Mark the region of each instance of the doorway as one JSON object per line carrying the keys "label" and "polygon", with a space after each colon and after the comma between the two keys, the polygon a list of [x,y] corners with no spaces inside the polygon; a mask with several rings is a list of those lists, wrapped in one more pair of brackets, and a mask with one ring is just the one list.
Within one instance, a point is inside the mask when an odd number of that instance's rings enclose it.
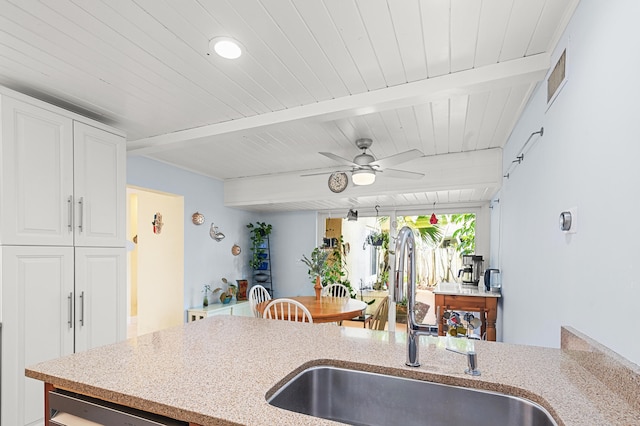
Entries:
{"label": "doorway", "polygon": [[127,282],[128,306],[128,338],[182,324],[184,314],[184,196],[129,186],[127,190],[127,240],[131,242],[128,254],[128,278]]}
{"label": "doorway", "polygon": [[[388,294],[389,276],[394,266],[390,264],[389,250],[393,251],[395,242],[394,236],[403,225],[414,229],[416,262],[416,301],[421,303],[425,308],[420,320],[423,324],[435,324],[436,319],[435,304],[435,297],[432,292],[435,285],[440,282],[460,282],[458,274],[462,266],[462,255],[474,253],[476,248],[476,218],[481,217],[480,229],[484,231],[482,210],[475,208],[461,208],[445,212],[421,211],[395,212],[392,216],[382,215],[369,216],[363,215],[354,220],[325,218],[325,239],[341,238],[344,246],[351,249],[344,253],[346,276],[357,293],[358,297],[373,304],[368,307],[367,313],[372,314],[379,303]],[[406,301],[397,304],[396,309],[399,313],[395,320],[402,322],[402,310],[398,307],[407,305]]]}

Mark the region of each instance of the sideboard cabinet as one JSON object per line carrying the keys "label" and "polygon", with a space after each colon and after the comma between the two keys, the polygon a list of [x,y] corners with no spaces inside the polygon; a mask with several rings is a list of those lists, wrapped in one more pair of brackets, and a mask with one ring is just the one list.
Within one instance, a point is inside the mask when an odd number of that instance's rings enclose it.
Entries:
{"label": "sideboard cabinet", "polygon": [[187,310],[187,321],[191,322],[203,319],[211,316],[218,315],[246,316],[253,317],[248,301],[238,301],[234,303],[226,304],[217,303],[209,305],[206,307],[192,307]]}

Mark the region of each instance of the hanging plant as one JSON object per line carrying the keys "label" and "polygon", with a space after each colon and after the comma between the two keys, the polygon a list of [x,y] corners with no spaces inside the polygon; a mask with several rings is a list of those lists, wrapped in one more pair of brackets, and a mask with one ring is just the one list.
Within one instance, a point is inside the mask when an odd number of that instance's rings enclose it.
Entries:
{"label": "hanging plant", "polygon": [[386,244],[388,247],[389,240],[389,236],[388,232],[382,231],[373,232],[367,236],[366,243],[373,246],[380,247]]}
{"label": "hanging plant", "polygon": [[267,255],[265,241],[272,231],[272,225],[264,222],[256,222],[255,224],[251,223],[246,226],[250,231],[251,248],[253,255],[250,264],[251,268],[255,270],[261,269],[262,264],[264,263]]}

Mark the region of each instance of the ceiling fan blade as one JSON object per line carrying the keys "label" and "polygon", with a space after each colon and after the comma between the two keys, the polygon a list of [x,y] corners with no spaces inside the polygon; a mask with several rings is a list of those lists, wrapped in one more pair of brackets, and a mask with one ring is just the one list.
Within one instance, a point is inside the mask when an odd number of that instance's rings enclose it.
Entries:
{"label": "ceiling fan blade", "polygon": [[403,163],[419,157],[423,156],[422,152],[416,149],[411,150],[407,151],[387,157],[377,160],[368,164],[371,166],[377,166],[383,169]]}
{"label": "ceiling fan blade", "polygon": [[352,166],[356,166],[358,165],[352,162],[352,161],[329,152],[319,152],[319,154],[323,155],[340,163],[346,165]]}
{"label": "ceiling fan blade", "polygon": [[339,169],[335,169],[328,171],[320,172],[304,174],[300,175],[302,177],[314,176],[321,175],[329,175],[336,172],[348,172],[352,170],[351,168],[337,168]]}
{"label": "ceiling fan blade", "polygon": [[386,169],[382,171],[386,177],[400,178],[407,179],[419,179],[425,176],[423,173],[412,172],[403,170],[391,169]]}

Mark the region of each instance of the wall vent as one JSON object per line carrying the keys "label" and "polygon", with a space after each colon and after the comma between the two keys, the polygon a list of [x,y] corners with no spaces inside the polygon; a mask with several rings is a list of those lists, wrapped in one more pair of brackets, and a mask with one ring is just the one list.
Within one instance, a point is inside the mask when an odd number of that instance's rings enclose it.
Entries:
{"label": "wall vent", "polygon": [[566,81],[567,77],[566,66],[566,48],[559,57],[557,62],[552,71],[548,76],[547,81],[547,105],[551,104],[555,99]]}

